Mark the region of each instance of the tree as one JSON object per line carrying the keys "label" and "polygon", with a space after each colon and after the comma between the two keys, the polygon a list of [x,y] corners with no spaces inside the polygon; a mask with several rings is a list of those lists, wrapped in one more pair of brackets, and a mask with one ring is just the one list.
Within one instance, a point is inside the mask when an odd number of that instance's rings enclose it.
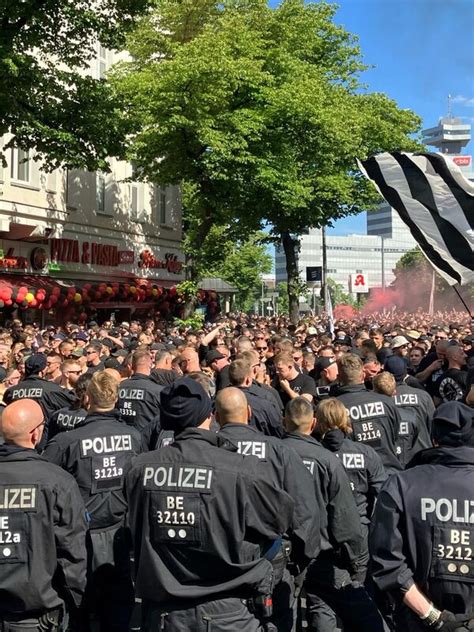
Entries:
{"label": "tree", "polygon": [[[148,0],[102,0],[92,3],[87,0],[25,0],[19,3],[2,0],[0,6],[0,136],[10,132],[12,136],[4,149],[14,146],[35,150],[35,159],[41,159],[51,168],[60,166],[108,169],[106,157],[121,152],[121,139],[126,130],[119,125],[113,93],[105,80],[99,80],[83,73],[97,52],[97,42],[110,49],[123,47],[127,30],[131,27],[136,16],[145,10]],[[0,152],[0,159],[4,159],[4,153]]]}
{"label": "tree", "polygon": [[207,267],[202,270],[202,275],[220,277],[230,284],[238,288],[239,292],[236,296],[236,306],[239,310],[248,311],[252,305],[256,296],[260,296],[262,280],[262,275],[270,273],[272,269],[272,256],[268,253],[263,241],[266,236],[261,233],[256,233],[249,236],[246,240],[232,241],[227,238],[228,233],[225,227],[221,229],[214,226],[209,235],[210,245],[207,245],[207,252],[202,252],[200,260],[204,267],[207,261]]}
{"label": "tree", "polygon": [[[450,308],[454,306],[461,307],[459,299],[452,288],[443,277],[436,273],[434,269],[422,252],[420,248],[416,246],[408,251],[399,259],[394,270],[395,278],[390,286],[399,294],[399,301],[404,307],[411,308],[417,305],[426,309],[429,304],[433,278],[435,274],[435,297],[438,308]],[[459,289],[466,303],[471,303],[474,298],[474,282]]]}
{"label": "tree", "polygon": [[[192,193],[192,257],[199,258],[199,249],[213,225],[227,224],[232,216],[239,230],[253,230],[269,225],[273,240],[282,244],[286,257],[291,318],[297,320],[299,289],[297,254],[299,236],[309,227],[322,227],[335,219],[370,208],[378,198],[372,186],[357,170],[355,159],[383,150],[412,149],[419,146],[409,136],[419,128],[420,119],[382,94],[368,94],[358,80],[364,68],[354,37],[333,23],[335,7],[320,2],[307,4],[302,0],[285,0],[274,10],[263,0],[229,0],[218,3],[201,2],[200,20],[190,2],[158,1],[156,13],[147,15],[127,43],[134,59],[122,65],[114,77],[116,89],[123,101],[127,124],[133,128],[129,152],[142,176],[161,183],[183,181]],[[182,24],[192,23],[184,38]],[[173,22],[170,18],[170,6],[175,7]]]}
{"label": "tree", "polygon": [[288,290],[287,283],[280,282],[277,287],[278,296],[277,301],[278,315],[286,315],[289,313],[289,309]]}

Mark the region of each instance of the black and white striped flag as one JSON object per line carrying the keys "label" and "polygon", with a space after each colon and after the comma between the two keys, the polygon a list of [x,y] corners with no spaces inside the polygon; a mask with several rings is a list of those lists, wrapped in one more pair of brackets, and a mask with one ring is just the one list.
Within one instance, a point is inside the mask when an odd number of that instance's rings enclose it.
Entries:
{"label": "black and white striped flag", "polygon": [[464,285],[474,280],[474,184],[465,178],[450,158],[438,153],[428,153],[412,154],[395,152],[397,153],[382,153],[358,163],[360,169],[375,185],[387,202],[397,211],[425,255],[439,273],[452,285],[457,283]]}

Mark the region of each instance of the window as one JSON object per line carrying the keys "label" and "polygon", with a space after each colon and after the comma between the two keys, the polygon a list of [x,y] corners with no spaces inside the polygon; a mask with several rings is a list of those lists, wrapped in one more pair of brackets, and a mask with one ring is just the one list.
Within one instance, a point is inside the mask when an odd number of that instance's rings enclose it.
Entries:
{"label": "window", "polygon": [[139,194],[138,185],[135,183],[131,183],[129,186],[129,193],[130,213],[131,219],[136,220],[138,217]]}
{"label": "window", "polygon": [[159,221],[161,225],[166,225],[167,221],[167,210],[166,206],[167,204],[166,193],[166,189],[162,188],[161,187],[159,195]]}
{"label": "window", "polygon": [[14,180],[24,182],[30,182],[30,163],[29,152],[18,148],[12,148],[11,179]]}
{"label": "window", "polygon": [[105,176],[101,173],[96,173],[96,209],[98,213],[105,213]]}
{"label": "window", "polygon": [[107,70],[107,49],[99,43],[98,51],[97,70],[98,74],[98,78],[100,79],[104,78],[105,74]]}

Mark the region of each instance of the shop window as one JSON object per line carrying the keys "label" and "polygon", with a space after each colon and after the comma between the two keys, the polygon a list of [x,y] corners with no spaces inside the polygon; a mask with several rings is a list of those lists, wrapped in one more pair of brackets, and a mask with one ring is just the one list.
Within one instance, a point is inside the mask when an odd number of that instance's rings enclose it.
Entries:
{"label": "shop window", "polygon": [[13,148],[12,151],[11,174],[11,179],[17,181],[30,183],[30,159],[29,152],[19,148]]}
{"label": "shop window", "polygon": [[96,175],[96,211],[99,213],[105,213],[105,175],[99,172]]}

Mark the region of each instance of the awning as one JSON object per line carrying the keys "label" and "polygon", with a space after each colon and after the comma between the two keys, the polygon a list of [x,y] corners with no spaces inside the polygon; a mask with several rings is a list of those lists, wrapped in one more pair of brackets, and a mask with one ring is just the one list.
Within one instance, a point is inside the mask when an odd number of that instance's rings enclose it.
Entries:
{"label": "awning", "polygon": [[50,293],[54,288],[67,289],[73,286],[74,282],[69,282],[61,280],[55,280],[48,276],[12,274],[4,274],[0,272],[0,290],[18,288],[24,286],[28,287],[28,289],[38,290],[43,289]]}

